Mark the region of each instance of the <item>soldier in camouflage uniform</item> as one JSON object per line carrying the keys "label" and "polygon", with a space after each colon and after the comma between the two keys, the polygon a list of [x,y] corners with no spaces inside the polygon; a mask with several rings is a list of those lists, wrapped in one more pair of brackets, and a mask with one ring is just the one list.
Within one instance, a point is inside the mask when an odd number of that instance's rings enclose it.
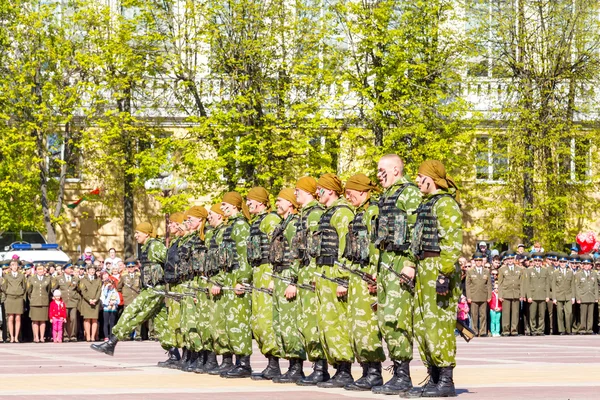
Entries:
{"label": "soldier in camouflage uniform", "polygon": [[[251,376],[250,356],[252,352],[252,334],[250,326],[251,306],[251,295],[245,291],[243,283],[251,283],[252,277],[252,271],[247,259],[247,243],[250,232],[248,221],[250,216],[240,194],[236,192],[229,192],[224,195],[221,205],[223,211],[228,220],[224,229],[222,241],[219,247],[219,263],[223,273],[218,277],[219,281],[214,280],[217,284],[212,286],[211,292],[214,296],[223,295],[225,299],[223,310],[218,313],[225,318],[225,334],[223,346],[227,346],[228,352],[236,354],[236,365],[228,371],[221,372],[220,376],[226,378],[243,378]],[[225,288],[233,288],[233,290],[225,290]]]}
{"label": "soldier in camouflage uniform", "polygon": [[349,306],[348,314],[350,327],[352,346],[356,357],[363,369],[362,377],[355,382],[344,387],[348,390],[370,390],[375,386],[383,385],[382,370],[382,363],[385,359],[377,317],[374,308],[377,304],[376,283],[368,283],[367,279],[376,277],[376,271],[378,263],[379,252],[370,239],[375,227],[375,222],[379,212],[377,203],[371,199],[372,192],[379,192],[378,185],[363,174],[357,174],[347,180],[345,189],[346,197],[356,211],[354,218],[350,224],[345,247],[344,258],[352,263],[350,268],[366,275],[351,274],[349,278],[348,298]]}
{"label": "soldier in camouflage uniform", "polygon": [[405,397],[447,397],[456,396],[453,380],[453,370],[456,364],[456,339],[454,332],[456,324],[458,301],[461,293],[460,284],[460,271],[456,264],[462,250],[462,213],[456,199],[457,187],[453,180],[448,176],[442,163],[438,161],[428,160],[421,164],[418,170],[417,184],[424,197],[417,211],[417,218],[413,232],[411,251],[418,263],[416,273],[414,325],[414,333],[422,360],[429,372],[429,381],[421,388],[415,388],[406,393]]}
{"label": "soldier in camouflage uniform", "polygon": [[[177,293],[181,292],[181,286],[183,259],[185,257],[184,244],[186,240],[187,230],[184,224],[184,215],[181,211],[170,214],[167,229],[169,230],[170,238],[169,247],[167,250],[167,257],[165,262],[164,275],[168,290]],[[162,348],[168,348],[169,358],[164,362],[158,363],[158,366],[171,368],[182,369],[184,363],[188,362],[190,357],[188,348],[184,346],[180,323],[181,317],[181,303],[175,299],[167,297],[166,302],[166,315],[162,314],[166,319],[169,334],[161,336],[160,341]],[[171,363],[172,355],[179,348],[183,348],[183,353],[180,361],[176,363]]]}
{"label": "soldier in camouflage uniform", "polygon": [[[305,378],[303,371],[303,362],[306,357],[298,328],[298,319],[299,303],[297,297],[297,287],[280,279],[275,279],[272,284],[273,290],[273,327],[277,344],[282,358],[289,360],[289,370],[282,375],[273,378],[274,383],[293,383]],[[272,235],[269,252],[269,260],[272,265],[274,274],[293,282],[298,282],[298,266],[299,260],[292,257],[291,245],[297,230],[298,218],[296,212],[298,205],[293,188],[282,189],[276,200],[277,212],[283,220],[276,228]]]}
{"label": "soldier in camouflage uniform", "polygon": [[398,274],[403,273],[408,276],[415,268],[415,262],[409,257],[410,233],[416,219],[414,212],[421,202],[421,195],[417,187],[404,177],[404,164],[401,158],[394,154],[384,155],[379,161],[377,176],[385,191],[379,200],[379,215],[373,243],[380,251],[380,265],[377,277],[378,317],[379,327],[387,345],[389,356],[393,362],[393,377],[383,385],[373,387],[372,392],[382,394],[398,394],[412,389],[409,365],[413,357],[413,339],[412,326],[414,293],[406,283],[401,283],[397,275],[391,272],[384,264]]}
{"label": "soldier in camouflage uniform", "polygon": [[[207,219],[212,229],[206,232],[205,242],[207,247],[207,253],[204,270],[198,280],[198,286],[209,291],[204,309],[199,307],[199,321],[203,320],[207,322],[199,327],[203,347],[208,351],[205,364],[194,371],[198,373],[205,373],[217,375],[232,368],[232,355],[227,346],[223,344],[223,339],[226,335],[224,310],[223,306],[225,297],[221,295],[214,295],[210,292],[212,285],[206,279],[214,279],[218,282],[222,282],[224,273],[219,268],[218,250],[223,238],[225,228],[224,219],[224,214],[219,204],[215,204],[210,209]],[[223,361],[220,367],[217,362],[217,354],[223,355]]]}
{"label": "soldier in camouflage uniform", "polygon": [[[316,282],[316,291],[318,299],[318,306],[317,321],[322,344],[328,361],[334,365],[336,373],[329,381],[317,383],[318,387],[326,388],[343,387],[354,381],[351,372],[351,366],[354,360],[354,356],[350,338],[350,327],[348,321],[348,303],[347,288],[317,275]],[[311,255],[315,257],[319,272],[330,279],[339,279],[348,281],[349,273],[335,265],[336,261],[345,262],[342,256],[344,252],[348,227],[354,216],[351,206],[344,198],[340,197],[343,193],[343,186],[339,178],[333,174],[325,174],[317,181],[317,191],[320,203],[326,206],[326,211],[322,214],[317,231],[310,236],[308,248]]]}
{"label": "soldier in camouflage uniform", "polygon": [[[253,268],[253,283],[255,287],[267,288],[273,280],[267,273],[272,273],[272,268],[268,261],[270,237],[277,225],[281,222],[281,218],[275,212],[271,212],[271,206],[268,192],[263,187],[254,187],[248,193],[246,203],[250,212],[254,217],[250,229],[247,254],[248,261]],[[252,307],[251,324],[254,338],[262,354],[268,358],[268,365],[263,371],[252,375],[253,380],[270,380],[281,374],[279,363],[280,352],[276,342],[273,327],[273,304],[272,295],[256,290],[252,292]]]}
{"label": "soldier in camouflage uniform", "polygon": [[[317,231],[320,218],[324,211],[324,207],[315,199],[317,183],[315,179],[307,176],[299,179],[296,184],[295,193],[297,202],[301,208],[296,233],[293,238],[291,247],[292,257],[298,262],[298,284],[314,286],[317,269],[315,258],[308,253],[308,237]],[[308,386],[316,385],[320,382],[327,381],[330,377],[327,366],[327,362],[323,348],[321,344],[317,321],[318,303],[315,291],[300,288],[297,292],[299,304],[298,318],[297,322],[301,340],[308,360],[314,363],[314,371],[308,377],[298,380],[297,385]]]}
{"label": "soldier in camouflage uniform", "polygon": [[[207,318],[203,315],[207,305],[207,296],[199,292],[195,297],[188,295],[182,299],[181,328],[185,345],[191,352],[190,359],[184,369],[189,372],[202,371],[207,359],[207,352],[203,345],[201,334],[205,324],[209,324]],[[198,281],[203,272],[207,250],[205,243],[205,228],[208,212],[203,206],[192,206],[186,213],[187,218],[186,225],[190,232],[185,246],[188,250],[185,262],[187,279],[183,282],[182,289],[183,293],[193,293],[193,289],[198,287]]]}
{"label": "soldier in camouflage uniform", "polygon": [[[153,227],[148,221],[136,226],[135,237],[138,243],[142,245],[141,253],[139,258],[142,265],[142,281],[145,288],[129,307],[122,314],[117,324],[113,328],[111,338],[99,345],[95,344],[91,345],[92,349],[112,356],[118,340],[124,340],[140,324],[150,319],[157,317],[164,305],[164,296],[156,293],[151,287],[157,290],[164,290],[163,265],[166,259],[167,250],[164,244],[153,237]],[[161,338],[165,328],[164,319],[157,318],[155,322],[157,331]]]}

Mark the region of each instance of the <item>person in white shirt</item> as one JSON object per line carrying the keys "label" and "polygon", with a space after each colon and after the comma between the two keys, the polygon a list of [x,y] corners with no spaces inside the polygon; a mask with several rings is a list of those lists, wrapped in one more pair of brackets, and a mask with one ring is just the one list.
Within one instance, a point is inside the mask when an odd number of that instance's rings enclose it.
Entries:
{"label": "person in white shirt", "polygon": [[106,270],[108,268],[107,264],[110,264],[111,266],[119,264],[117,263],[123,260],[122,259],[116,256],[116,251],[114,248],[110,248],[112,249],[109,249],[109,257],[107,257],[104,261],[104,266]]}

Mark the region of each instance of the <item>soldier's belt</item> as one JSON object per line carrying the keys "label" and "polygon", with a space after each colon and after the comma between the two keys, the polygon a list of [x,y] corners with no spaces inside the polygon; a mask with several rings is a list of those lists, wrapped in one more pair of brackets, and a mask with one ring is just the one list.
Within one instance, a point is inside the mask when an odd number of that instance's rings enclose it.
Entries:
{"label": "soldier's belt", "polygon": [[259,267],[259,266],[264,264],[268,264],[269,262],[268,258],[260,258],[262,259],[254,260],[250,261],[250,264],[254,267]]}
{"label": "soldier's belt", "polygon": [[440,257],[440,252],[425,251],[420,254],[419,259],[423,260],[429,258],[433,258]]}
{"label": "soldier's belt", "polygon": [[318,265],[329,266],[333,266],[336,261],[338,261],[337,257],[333,256],[321,256],[323,257],[318,257],[316,258],[316,262]]}

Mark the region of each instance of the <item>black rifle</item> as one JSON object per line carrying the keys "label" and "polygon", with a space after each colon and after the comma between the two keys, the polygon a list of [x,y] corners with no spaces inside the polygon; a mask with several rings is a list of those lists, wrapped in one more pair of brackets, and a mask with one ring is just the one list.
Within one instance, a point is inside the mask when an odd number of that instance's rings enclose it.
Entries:
{"label": "black rifle", "polygon": [[409,290],[413,291],[414,289],[414,281],[404,273],[399,273],[394,270],[391,266],[385,263],[382,262],[379,264],[399,278],[400,282],[408,286]]}
{"label": "black rifle", "polygon": [[203,276],[199,277],[207,282],[219,287],[223,288],[223,284],[222,284],[211,279],[205,276]]}
{"label": "black rifle", "polygon": [[197,292],[201,292],[207,294],[209,294],[209,289],[200,287],[193,287],[188,284],[189,285],[184,285],[185,288],[193,290]]}
{"label": "black rifle", "polygon": [[472,330],[472,329],[465,325],[461,322],[457,320],[456,323],[456,328],[462,338],[468,343],[475,335],[475,331]]}
{"label": "black rifle", "polygon": [[169,298],[174,300],[178,302],[181,302],[184,298],[188,297],[192,297],[195,298],[197,294],[193,293],[179,293],[160,290],[152,289],[153,292],[160,295],[164,296],[165,298]]}
{"label": "black rifle", "polygon": [[301,284],[294,282],[288,278],[283,277],[273,274],[266,272],[267,275],[280,280],[283,282],[289,284],[287,285],[292,285],[302,289],[307,290],[314,292],[315,290],[314,286],[310,285]]}
{"label": "black rifle", "polygon": [[269,295],[272,296],[272,290],[268,289],[269,288],[256,287],[250,284],[246,283],[242,283],[242,284],[246,290],[247,291],[256,291],[264,293]]}
{"label": "black rifle", "polygon": [[316,272],[315,271],[315,275],[323,279],[328,280],[334,283],[335,283],[339,286],[341,286],[347,289],[348,287],[348,281],[340,278],[336,278],[328,277],[323,274]]}
{"label": "black rifle", "polygon": [[350,268],[348,267],[344,264],[337,261],[333,262],[339,267],[353,274],[358,276],[363,280],[369,285],[372,286],[376,286],[377,282],[375,280],[371,275],[359,270]]}

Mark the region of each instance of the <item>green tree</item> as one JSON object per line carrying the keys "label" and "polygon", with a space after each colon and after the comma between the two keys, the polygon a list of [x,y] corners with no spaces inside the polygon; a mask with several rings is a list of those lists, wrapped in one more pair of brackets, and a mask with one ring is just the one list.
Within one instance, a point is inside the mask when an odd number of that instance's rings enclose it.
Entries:
{"label": "green tree", "polygon": [[489,211],[484,221],[491,234],[505,241],[518,237],[528,243],[534,240],[543,240],[545,247],[560,248],[583,228],[582,222],[594,209],[593,193],[597,190],[597,180],[592,166],[596,157],[591,151],[598,143],[593,114],[596,104],[595,83],[598,79],[600,31],[598,23],[598,3],[583,0],[565,1],[520,0],[500,4],[490,15],[488,10],[477,18],[480,24],[473,24],[481,40],[481,55],[486,68],[499,85],[503,87],[502,99],[497,109],[501,125],[506,128],[506,134],[494,135],[505,144],[496,147],[509,164],[502,178],[506,184],[488,190],[480,199],[479,206]]}

